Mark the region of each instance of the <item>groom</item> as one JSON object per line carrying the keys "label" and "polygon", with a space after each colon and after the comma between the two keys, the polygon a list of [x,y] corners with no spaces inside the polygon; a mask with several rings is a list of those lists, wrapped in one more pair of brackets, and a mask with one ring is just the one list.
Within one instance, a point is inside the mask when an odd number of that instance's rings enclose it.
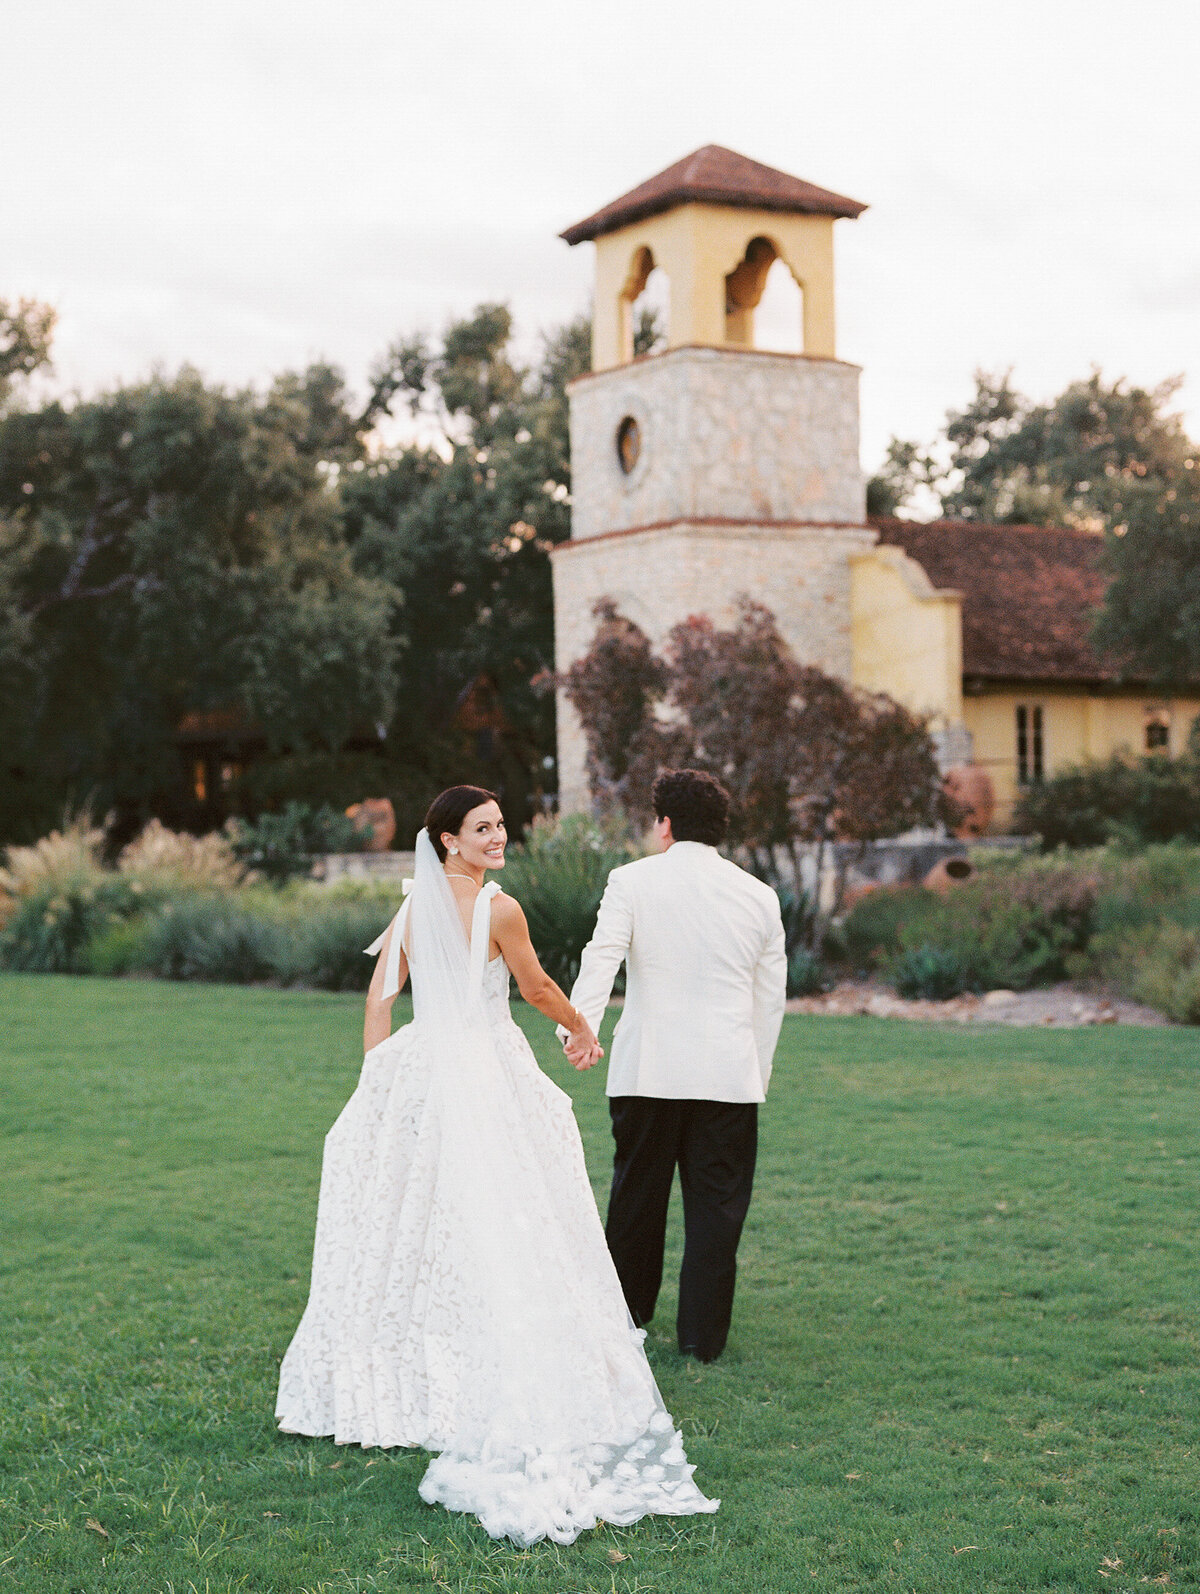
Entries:
{"label": "groom", "polygon": [[[684,1211],[685,1238],[676,1329],[680,1350],[708,1363],[721,1354],[728,1336],[735,1285],[737,1248],[751,1195],[757,1144],[757,1104],[764,1100],[784,1009],[787,958],[776,892],[717,853],[728,822],[730,798],[717,780],[694,770],[661,773],[652,787],[658,853],[612,871],[570,1000],[597,1033],[618,968],[626,961],[628,994],[613,1038],[607,1087],[616,1150],[606,1236],[631,1314],[639,1326],[651,1321],[661,1283],[668,1203],[675,1170],[679,1169]],[[564,1049],[576,1067],[589,1067],[597,1055],[571,1049],[564,1036]]]}

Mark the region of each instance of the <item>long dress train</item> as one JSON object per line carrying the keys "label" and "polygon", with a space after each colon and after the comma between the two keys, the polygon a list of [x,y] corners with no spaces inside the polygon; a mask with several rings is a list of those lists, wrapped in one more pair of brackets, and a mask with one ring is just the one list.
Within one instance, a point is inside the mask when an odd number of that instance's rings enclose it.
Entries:
{"label": "long dress train", "polygon": [[[435,1453],[420,1485],[422,1499],[476,1515],[489,1535],[527,1545],[547,1536],[565,1545],[599,1520],[626,1525],[647,1514],[685,1515],[718,1509],[694,1484],[681,1439],[662,1401],[605,1245],[570,1098],[543,1074],[509,1010],[509,973],[502,959],[486,961],[492,884],[479,895],[469,949],[435,853],[422,832],[410,916],[415,1020],[367,1053],[356,1090],[326,1138],[309,1301],[281,1368],[276,1416],[283,1430],[369,1446],[420,1446]],[[405,926],[400,915],[393,932],[396,955]]]}

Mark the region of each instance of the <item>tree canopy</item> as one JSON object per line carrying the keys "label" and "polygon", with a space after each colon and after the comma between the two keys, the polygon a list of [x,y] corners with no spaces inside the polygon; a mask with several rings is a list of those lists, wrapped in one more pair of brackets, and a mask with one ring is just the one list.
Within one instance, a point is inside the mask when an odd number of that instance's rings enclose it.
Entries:
{"label": "tree canopy", "polygon": [[1104,535],[1102,562],[1112,578],[1105,605],[1095,619],[1095,640],[1129,671],[1168,682],[1200,678],[1200,451],[1170,406],[1182,382],[1178,378],[1151,389],[1106,379],[1097,370],[1047,403],[1036,403],[1013,388],[1010,372],[996,377],[976,372],[975,395],[962,410],[949,410],[942,436],[928,445],[893,438],[882,470],[868,485],[868,509],[877,514],[912,512],[922,504],[947,517],[1029,524],[1074,526]]}
{"label": "tree canopy", "polygon": [[[300,797],[340,805],[383,791],[397,800],[402,834],[410,834],[437,786],[469,778],[499,788],[518,827],[555,787],[553,702],[532,684],[554,659],[549,549],[570,533],[566,383],[589,367],[589,323],[582,317],[546,336],[533,360],[517,358],[509,310],[493,303],[451,323],[440,338],[408,337],[391,346],[370,373],[366,402],[355,402],[338,369],[322,364],[278,376],[264,392],[225,390],[187,369],[92,397],[21,406],[21,380],[48,358],[52,314],[25,302],[0,315],[0,583],[0,836],[22,838],[60,815],[64,803],[116,810],[125,829],[152,814],[196,827]],[[219,716],[228,745],[227,786],[196,807],[184,779],[179,727],[197,715]],[[239,772],[237,750],[256,737],[254,762]],[[638,324],[639,349],[657,335],[652,316]],[[398,442],[382,444],[379,423],[386,418]]]}
{"label": "tree canopy", "polygon": [[227,392],[189,370],[71,404],[56,401],[0,419],[0,648],[5,666],[0,725],[4,754],[0,801],[10,833],[70,802],[93,801],[136,819],[158,812],[180,815],[179,722],[187,713],[233,707],[273,746],[342,747],[357,727],[387,716],[393,702],[395,641],[388,632],[388,589],[352,567],[330,478],[339,464],[361,452],[338,374],[324,365],[280,377],[265,395]]}
{"label": "tree canopy", "polygon": [[49,306],[30,299],[22,299],[15,302],[0,299],[0,415],[5,408],[21,381],[49,363],[52,338],[56,317],[55,311]]}

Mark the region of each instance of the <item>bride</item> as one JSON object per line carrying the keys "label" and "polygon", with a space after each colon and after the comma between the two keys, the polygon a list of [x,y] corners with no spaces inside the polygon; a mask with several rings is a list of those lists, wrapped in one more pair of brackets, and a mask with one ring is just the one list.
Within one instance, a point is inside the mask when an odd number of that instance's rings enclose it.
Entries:
{"label": "bride", "polygon": [[[488,1535],[528,1545],[546,1536],[565,1545],[601,1520],[624,1526],[647,1514],[686,1515],[718,1509],[694,1484],[680,1438],[659,1394],[605,1244],[569,1097],[542,1073],[507,1004],[510,971],[527,1001],[569,1031],[587,1066],[602,1054],[593,1033],[536,959],[522,910],[484,872],[503,867],[506,832],[498,801],[482,788],[458,785],[435,799],[418,840],[413,889],[388,930],[368,951],[380,954],[367,998],[364,1064],[357,1088],[326,1138],[309,1301],[281,1367],[276,1416],[282,1430],[368,1446],[420,1446],[435,1453],[419,1487],[423,1500],[477,1516]],[[412,972],[414,1022],[390,1035],[390,1004]]]}

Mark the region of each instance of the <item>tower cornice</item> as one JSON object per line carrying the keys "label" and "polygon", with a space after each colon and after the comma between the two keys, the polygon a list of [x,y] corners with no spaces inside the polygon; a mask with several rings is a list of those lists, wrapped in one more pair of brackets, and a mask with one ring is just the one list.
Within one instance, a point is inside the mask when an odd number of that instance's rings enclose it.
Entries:
{"label": "tower cornice", "polygon": [[591,382],[614,377],[617,372],[647,367],[654,363],[699,353],[706,357],[712,356],[723,361],[737,360],[798,363],[839,368],[861,373],[862,367],[856,363],[842,360],[834,356],[741,347],[733,348],[697,343],[686,343],[638,356],[621,366],[583,372],[568,383],[567,391]]}
{"label": "tower cornice", "polygon": [[598,545],[621,539],[666,532],[687,536],[743,537],[760,539],[764,533],[772,533],[784,538],[794,536],[810,537],[822,533],[856,539],[865,548],[873,547],[878,541],[878,531],[866,521],[788,520],[690,515],[598,533],[584,538],[571,538],[554,546],[550,551],[550,559],[584,553]]}

